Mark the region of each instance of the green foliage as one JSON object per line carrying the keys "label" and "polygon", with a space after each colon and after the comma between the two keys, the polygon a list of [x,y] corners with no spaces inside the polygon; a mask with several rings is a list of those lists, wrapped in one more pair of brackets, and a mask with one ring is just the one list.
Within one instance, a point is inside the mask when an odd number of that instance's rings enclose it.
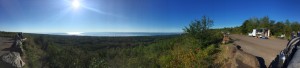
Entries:
{"label": "green foliage", "polygon": [[243,29],[242,31],[243,27],[235,26],[237,27],[225,27],[217,30],[222,31],[229,32],[233,34],[238,34],[243,33],[244,30]]}
{"label": "green foliage", "polygon": [[270,28],[270,26],[271,24],[268,16],[263,17],[259,22],[259,24],[258,28]]}
{"label": "green foliage", "polygon": [[291,27],[292,31],[300,31],[300,26],[299,22],[293,22],[292,24],[291,22]]}
{"label": "green foliage", "polygon": [[271,22],[269,19],[270,18],[266,16],[260,19],[256,18],[251,18],[247,20],[246,19],[240,27],[242,34],[249,34],[247,33],[252,32],[253,29],[257,29],[264,28],[273,29],[271,27],[274,23],[273,19]]}
{"label": "green foliage", "polygon": [[[26,67],[33,68],[47,67],[54,68],[95,68],[118,67],[156,67],[159,65],[156,59],[159,53],[169,49],[168,46],[150,46],[158,43],[164,45],[168,45],[173,40],[168,40],[168,38],[172,38],[177,36],[163,36],[141,37],[96,37],[62,36],[43,35],[29,34],[25,34],[28,39],[25,43],[25,49],[28,61],[26,63],[30,64]],[[158,41],[164,39],[169,42]],[[153,53],[149,56],[148,53]],[[160,51],[154,51],[156,50],[162,50]]]}
{"label": "green foliage", "polygon": [[254,24],[253,24],[248,20],[247,20],[242,24],[241,28],[243,33],[247,33],[253,31],[251,30],[255,28]]}
{"label": "green foliage", "polygon": [[[168,68],[179,68],[177,67],[199,68],[214,67],[214,62],[215,54],[218,52],[217,47],[222,35],[219,32],[221,31],[209,29],[212,25],[212,21],[205,17],[201,21],[197,21],[198,24],[192,26],[192,29],[186,28],[194,33],[194,29],[198,30],[193,34],[185,35],[163,36],[135,37],[99,37],[77,36],[62,36],[50,35],[28,34],[24,35],[29,39],[25,42],[24,46],[26,53],[26,67],[31,68],[44,68],[42,67],[51,68],[138,68],[161,68],[159,67]],[[202,21],[206,21],[206,24],[202,22]],[[200,34],[201,36],[196,35]]]}
{"label": "green foliage", "polygon": [[186,27],[183,29],[186,34],[187,35],[197,39],[197,41],[198,39],[200,44],[201,42],[201,46],[202,48],[206,47],[211,44],[216,43],[215,39],[216,40],[219,40],[216,38],[219,38],[214,36],[218,33],[213,31],[209,28],[212,27],[213,23],[213,20],[212,20],[205,16],[203,16],[201,20],[196,20],[191,22],[191,24],[187,27]]}
{"label": "green foliage", "polygon": [[24,43],[24,46],[23,47],[25,51],[26,59],[27,59],[26,61],[28,62],[26,66],[26,67],[33,68],[38,68],[42,67],[42,61],[44,56],[46,55],[44,51],[42,49],[41,51],[41,46],[36,45],[34,41],[33,43],[33,38],[29,37],[28,38]]}
{"label": "green foliage", "polygon": [[203,36],[208,35],[209,32],[206,32],[210,30],[208,29],[213,25],[213,21],[208,18],[209,17],[203,16],[201,20],[196,20],[192,21],[190,25],[188,26],[190,27],[185,27],[184,32],[193,37],[198,38],[205,37]]}
{"label": "green foliage", "polygon": [[[47,43],[49,45],[46,50],[39,51],[47,55],[40,55],[37,59],[44,59],[37,61],[40,63],[30,62],[27,63],[31,64],[36,64],[43,65],[43,67],[58,68],[92,68],[121,67],[149,67],[153,68],[158,67],[165,67],[169,68],[180,67],[209,67],[213,66],[212,62],[214,57],[213,54],[216,53],[215,45],[210,46],[206,48],[201,48],[199,43],[200,41],[195,38],[189,36],[183,35],[184,36],[169,37],[165,37],[165,39],[153,41],[155,43],[143,44],[136,46],[131,46],[123,47],[121,42],[119,43],[121,47],[111,47],[107,48],[100,45],[96,45],[82,44],[82,46],[72,46],[70,45],[57,43],[56,39],[50,40],[49,37],[43,37],[37,36],[32,39],[37,39],[42,41],[32,40],[28,40],[27,42],[34,45],[39,47],[25,47],[30,48],[35,48],[41,50],[42,43],[38,43],[43,41],[40,39],[42,38],[45,40],[51,41],[53,43]],[[33,51],[30,55],[37,55]],[[141,41],[135,43],[142,43]],[[105,45],[110,46],[109,43]],[[82,40],[79,37],[78,40]],[[70,42],[76,42],[68,40]],[[102,42],[97,44],[103,44]],[[160,38],[159,36],[155,39]],[[57,39],[62,39],[61,37]],[[123,41],[128,41],[127,39]],[[25,51],[30,51],[29,49]],[[93,43],[96,44],[98,43]],[[33,67],[35,66],[30,66]]]}
{"label": "green foliage", "polygon": [[300,26],[299,22],[291,22],[288,20],[284,21],[286,22],[280,22],[282,21],[277,22],[273,20],[270,20],[269,17],[266,16],[260,19],[256,18],[251,18],[247,20],[246,19],[240,27],[230,28],[224,28],[224,30],[228,30],[233,33],[238,33],[247,34],[253,31],[252,30],[252,29],[267,28],[271,30],[271,35],[278,36],[284,34],[285,34],[287,38],[289,38],[291,33],[294,31],[296,32],[300,30]]}
{"label": "green foliage", "polygon": [[273,30],[271,31],[274,35],[278,36],[282,34],[285,34],[285,29],[284,31],[285,27],[285,24],[281,22],[277,22],[273,27]]}
{"label": "green foliage", "polygon": [[190,37],[186,36],[176,40],[180,40],[183,42],[175,42],[175,44],[172,48],[171,50],[166,51],[164,52],[168,52],[160,56],[158,61],[159,61],[160,66],[168,68],[176,68],[180,67],[191,68],[204,68],[211,67],[214,65],[213,62],[214,59],[213,58],[217,56],[214,56],[218,51],[214,45],[209,46],[206,48],[201,49],[198,45],[201,45],[196,43],[199,42],[197,39]]}
{"label": "green foliage", "polygon": [[11,38],[15,36],[17,33],[11,32],[0,32],[0,37],[7,37]]}

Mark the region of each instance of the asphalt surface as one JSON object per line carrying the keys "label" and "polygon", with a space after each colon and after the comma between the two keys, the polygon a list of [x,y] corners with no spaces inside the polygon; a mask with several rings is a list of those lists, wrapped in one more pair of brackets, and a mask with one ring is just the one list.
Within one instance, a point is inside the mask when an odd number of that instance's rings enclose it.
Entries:
{"label": "asphalt surface", "polygon": [[286,44],[289,42],[286,40],[278,39],[274,38],[268,39],[263,39],[251,37],[246,36],[242,35],[232,34],[234,35],[229,35],[230,38],[234,40],[234,42],[233,43],[237,45],[241,46],[241,49],[246,52],[258,57],[262,57],[264,60],[266,66],[270,65],[270,64],[274,59],[278,53],[286,47]]}

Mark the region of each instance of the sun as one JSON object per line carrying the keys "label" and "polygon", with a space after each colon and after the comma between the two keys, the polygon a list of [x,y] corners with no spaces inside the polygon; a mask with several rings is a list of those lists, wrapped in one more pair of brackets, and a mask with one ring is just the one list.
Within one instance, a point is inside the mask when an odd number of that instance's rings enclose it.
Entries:
{"label": "sun", "polygon": [[79,8],[80,6],[80,2],[77,0],[73,0],[72,5],[73,8]]}

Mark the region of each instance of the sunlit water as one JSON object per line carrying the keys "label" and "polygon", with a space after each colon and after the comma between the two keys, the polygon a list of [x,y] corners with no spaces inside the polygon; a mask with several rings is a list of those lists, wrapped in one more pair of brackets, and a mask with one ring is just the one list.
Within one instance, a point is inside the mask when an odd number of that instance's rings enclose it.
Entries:
{"label": "sunlit water", "polygon": [[78,33],[73,33],[67,32],[69,33],[50,33],[48,34],[57,35],[68,35],[83,36],[156,36],[171,35],[178,35],[182,33],[179,32],[168,32],[164,33],[154,32],[88,32],[82,33],[84,32]]}

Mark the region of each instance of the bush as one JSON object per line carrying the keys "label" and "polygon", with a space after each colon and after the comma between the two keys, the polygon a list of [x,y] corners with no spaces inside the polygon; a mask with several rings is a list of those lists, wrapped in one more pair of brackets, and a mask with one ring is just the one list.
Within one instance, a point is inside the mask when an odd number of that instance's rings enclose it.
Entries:
{"label": "bush", "polygon": [[23,48],[24,48],[27,61],[25,62],[27,63],[26,67],[33,68],[38,68],[42,67],[43,63],[42,63],[44,56],[45,58],[46,53],[42,50],[41,51],[41,47],[36,45],[33,39],[34,38],[29,37],[28,38],[24,43]]}
{"label": "bush", "polygon": [[205,16],[203,16],[201,20],[196,20],[191,22],[191,24],[187,27],[186,27],[183,29],[186,35],[196,39],[200,42],[197,42],[201,44],[201,48],[204,48],[211,44],[216,44],[222,37],[222,35],[220,33],[216,32],[209,28],[212,27],[213,23],[213,22],[214,21],[209,18]]}

